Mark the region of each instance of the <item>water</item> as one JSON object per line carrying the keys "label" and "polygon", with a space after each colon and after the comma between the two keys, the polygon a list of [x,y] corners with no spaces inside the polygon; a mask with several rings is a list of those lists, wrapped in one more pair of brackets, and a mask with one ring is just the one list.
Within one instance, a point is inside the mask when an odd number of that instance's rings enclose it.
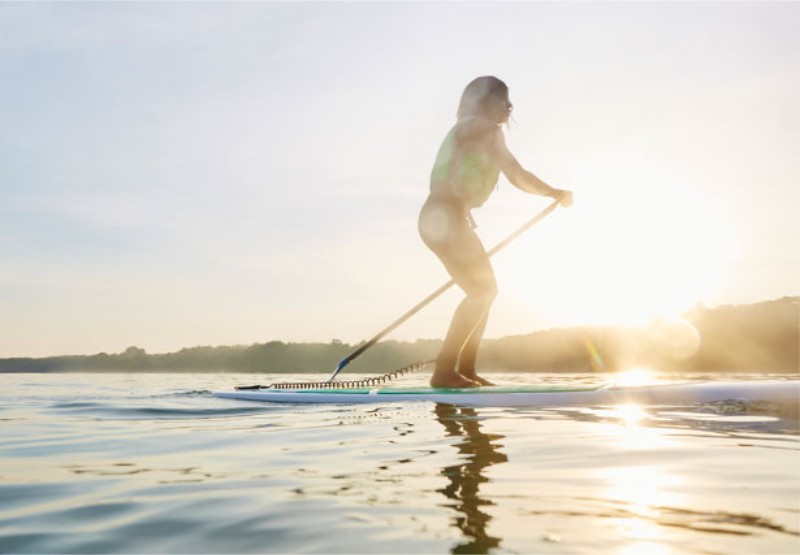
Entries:
{"label": "water", "polygon": [[[555,410],[507,409],[459,409],[425,402],[344,406],[271,405],[213,398],[209,392],[255,381],[308,380],[312,377],[215,374],[5,374],[0,378],[0,553],[579,553],[583,554],[800,553],[800,432],[797,420],[774,407],[729,405],[616,410],[587,407]],[[496,376],[497,382],[597,382],[598,376],[554,376],[509,374]],[[424,383],[424,377],[411,377],[402,384]]]}

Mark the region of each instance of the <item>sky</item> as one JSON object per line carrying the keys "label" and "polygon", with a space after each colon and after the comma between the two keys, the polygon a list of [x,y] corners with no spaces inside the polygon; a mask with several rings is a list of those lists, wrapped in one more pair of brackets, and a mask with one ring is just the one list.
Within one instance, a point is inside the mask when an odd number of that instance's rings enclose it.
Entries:
{"label": "sky", "polygon": [[[515,111],[505,139],[523,166],[554,186],[575,191],[575,207],[559,208],[494,258],[499,289],[486,337],[522,334],[546,328],[590,324],[638,324],[703,305],[751,303],[800,293],[800,4],[796,2],[343,2],[3,3],[0,13],[0,357],[114,353],[135,345],[155,354],[198,345],[241,345],[269,341],[359,341],[369,339],[449,278],[416,234],[417,220],[436,150],[453,122],[461,90],[474,76],[494,74],[508,83]],[[488,248],[548,205],[550,199],[522,193],[502,177],[496,192],[473,216]],[[399,340],[442,337],[461,293],[453,289],[389,336]]]}

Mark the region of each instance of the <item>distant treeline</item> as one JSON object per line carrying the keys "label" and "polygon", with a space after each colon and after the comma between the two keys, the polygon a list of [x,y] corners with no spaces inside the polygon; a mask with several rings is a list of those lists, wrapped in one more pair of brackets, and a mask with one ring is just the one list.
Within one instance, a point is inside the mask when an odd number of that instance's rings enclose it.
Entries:
{"label": "distant treeline", "polygon": [[[551,329],[525,335],[486,340],[481,353],[480,366],[488,371],[539,371],[562,372],[610,371],[640,366],[667,371],[721,371],[800,372],[800,297],[788,297],[754,304],[707,308],[699,306],[683,316],[684,321],[656,321],[644,328],[600,326]],[[0,372],[115,371],[207,371],[291,373],[306,372],[332,372],[339,361],[358,347],[335,340],[329,343],[287,343],[276,341],[245,346],[192,347],[168,354],[148,354],[141,348],[131,347],[119,354],[0,359]],[[347,373],[380,373],[399,368],[415,361],[434,358],[441,344],[439,340],[419,340],[414,342],[385,341],[374,346],[348,367]]]}
{"label": "distant treeline", "polygon": [[617,370],[635,367],[646,367],[665,371],[800,372],[800,297],[786,297],[781,299],[753,304],[708,308],[699,306],[684,315],[677,321],[654,321],[649,326],[632,328],[603,326],[547,330],[527,335],[503,338],[487,342],[482,354],[487,367],[508,370],[559,371]]}

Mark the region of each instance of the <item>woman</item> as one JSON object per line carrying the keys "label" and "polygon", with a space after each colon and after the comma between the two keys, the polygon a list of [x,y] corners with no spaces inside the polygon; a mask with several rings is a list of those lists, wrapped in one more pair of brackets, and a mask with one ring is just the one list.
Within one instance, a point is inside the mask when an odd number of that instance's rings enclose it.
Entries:
{"label": "woman", "polygon": [[516,187],[526,192],[553,197],[564,206],[572,205],[572,192],[554,189],[523,168],[506,147],[501,127],[509,119],[512,109],[507,84],[493,76],[477,77],[465,88],[459,104],[456,123],[446,137],[438,152],[431,176],[430,194],[421,211],[419,219],[419,231],[424,242],[440,259],[448,272],[467,295],[456,310],[441,349],[430,383],[433,387],[473,387],[492,384],[477,374],[476,359],[491,305],[497,292],[494,274],[486,251],[474,230],[475,225],[470,214],[471,209],[481,206],[495,189],[500,171]]}

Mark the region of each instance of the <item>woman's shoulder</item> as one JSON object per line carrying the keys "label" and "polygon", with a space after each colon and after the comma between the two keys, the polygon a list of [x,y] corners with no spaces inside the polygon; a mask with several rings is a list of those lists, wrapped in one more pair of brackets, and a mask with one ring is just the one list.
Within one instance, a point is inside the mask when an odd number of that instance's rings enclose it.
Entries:
{"label": "woman's shoulder", "polygon": [[498,124],[482,116],[467,116],[459,119],[453,130],[455,137],[458,141],[469,141],[469,142],[494,138],[498,133],[502,133]]}

